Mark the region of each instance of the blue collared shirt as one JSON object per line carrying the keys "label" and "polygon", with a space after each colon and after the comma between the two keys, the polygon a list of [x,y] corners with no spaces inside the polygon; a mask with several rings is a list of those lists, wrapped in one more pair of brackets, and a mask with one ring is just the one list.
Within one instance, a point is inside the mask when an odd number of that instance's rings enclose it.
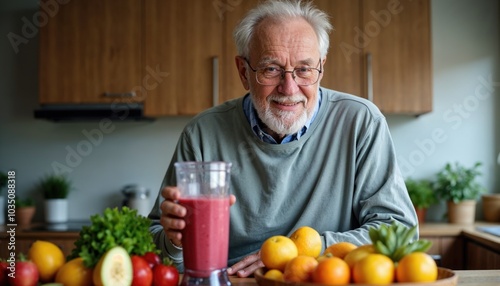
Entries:
{"label": "blue collared shirt", "polygon": [[249,94],[244,97],[243,104],[243,109],[253,131],[258,138],[264,142],[272,144],[281,144],[287,143],[295,140],[299,140],[301,136],[305,134],[307,130],[315,118],[318,112],[321,103],[322,95],[321,88],[318,91],[318,100],[311,119],[307,122],[299,132],[292,134],[286,135],[280,143],[277,142],[272,136],[268,134],[262,129],[261,124],[262,124],[254,107],[251,99]]}

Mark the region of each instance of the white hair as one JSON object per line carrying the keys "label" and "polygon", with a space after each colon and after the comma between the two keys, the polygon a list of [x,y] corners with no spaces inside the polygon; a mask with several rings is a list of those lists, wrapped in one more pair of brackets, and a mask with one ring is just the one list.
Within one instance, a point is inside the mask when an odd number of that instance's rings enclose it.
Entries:
{"label": "white hair", "polygon": [[315,7],[309,2],[304,2],[301,0],[269,0],[249,11],[245,18],[237,25],[234,31],[233,36],[236,44],[238,55],[247,58],[249,57],[250,41],[251,41],[256,27],[263,19],[270,18],[283,20],[300,17],[307,21],[312,27],[316,33],[319,45],[319,51],[321,58],[325,58],[327,54],[329,46],[329,34],[333,27],[329,21],[329,16],[324,12]]}

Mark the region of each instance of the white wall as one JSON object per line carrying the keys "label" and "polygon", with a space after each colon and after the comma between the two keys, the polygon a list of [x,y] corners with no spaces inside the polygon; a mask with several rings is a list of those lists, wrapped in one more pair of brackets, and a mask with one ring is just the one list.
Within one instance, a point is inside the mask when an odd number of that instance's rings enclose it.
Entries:
{"label": "white wall", "polygon": [[[21,196],[33,196],[41,202],[41,196],[33,191],[40,178],[52,170],[52,165],[57,162],[71,167],[70,177],[73,181],[76,189],[70,195],[69,219],[85,219],[109,206],[119,205],[123,197],[119,192],[125,184],[138,183],[156,193],[182,128],[189,118],[178,117],[161,119],[151,123],[124,122],[114,122],[115,129],[112,133],[104,135],[101,143],[95,145],[81,132],[96,130],[98,123],[56,123],[34,120],[32,113],[37,106],[37,59],[38,39],[37,34],[25,44],[20,44],[17,55],[5,35],[11,32],[21,34],[23,16],[31,20],[37,8],[37,1],[27,0],[0,4],[0,82],[0,171],[15,170],[17,179],[17,194]],[[434,95],[434,112],[419,117],[387,116],[404,176],[418,178],[431,178],[447,162],[458,161],[468,166],[479,160],[484,163],[482,182],[491,192],[500,192],[499,169],[495,162],[496,156],[500,151],[500,115],[494,110],[500,110],[500,45],[499,4],[497,0],[432,0],[432,28]],[[78,162],[73,156],[69,162],[66,157],[74,151],[85,146],[92,146],[87,155]],[[441,205],[431,210],[428,219],[441,220],[445,208]],[[39,203],[36,220],[43,220],[43,206]]]}
{"label": "white wall", "polygon": [[[479,160],[484,164],[481,170],[485,173],[479,180],[491,192],[500,192],[499,167],[496,163],[496,158],[500,150],[500,117],[498,113],[500,109],[500,41],[499,2],[495,0],[470,1],[466,0],[433,0],[432,5],[432,32],[434,103],[433,112],[416,118],[389,115],[388,120],[398,153],[398,157],[404,176],[409,177],[433,179],[436,173],[448,162],[459,162],[470,167]],[[445,209],[441,204],[433,208],[427,218],[433,220],[441,220]],[[478,217],[482,216],[479,204]]]}

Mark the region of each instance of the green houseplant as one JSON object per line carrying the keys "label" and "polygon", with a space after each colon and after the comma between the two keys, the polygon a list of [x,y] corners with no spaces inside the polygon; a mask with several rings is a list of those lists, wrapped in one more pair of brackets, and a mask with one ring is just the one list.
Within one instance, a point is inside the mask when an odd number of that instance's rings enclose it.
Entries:
{"label": "green houseplant", "polygon": [[46,222],[51,223],[59,223],[68,221],[67,204],[67,198],[72,188],[72,184],[70,180],[66,177],[62,175],[50,174],[41,179],[39,185],[39,189],[42,193],[44,198],[45,218]]}
{"label": "green houseplant", "polygon": [[432,205],[437,203],[438,199],[432,185],[432,182],[428,180],[415,180],[410,178],[405,181],[406,187],[411,200],[415,208],[417,215],[419,223],[424,223],[427,209]]}
{"label": "green houseplant", "polygon": [[65,199],[67,198],[72,187],[71,181],[67,177],[60,175],[51,174],[44,177],[40,182],[39,187],[45,199]]}
{"label": "green houseplant", "polygon": [[[454,223],[464,223],[469,224],[474,222],[475,214],[476,200],[479,198],[480,194],[484,192],[484,188],[477,182],[477,178],[481,175],[479,168],[482,164],[481,162],[476,162],[470,169],[457,162],[453,163],[455,164],[447,163],[442,170],[438,172],[434,188],[439,198],[447,202],[448,212],[447,214],[449,222]],[[457,206],[460,210],[455,210]]]}

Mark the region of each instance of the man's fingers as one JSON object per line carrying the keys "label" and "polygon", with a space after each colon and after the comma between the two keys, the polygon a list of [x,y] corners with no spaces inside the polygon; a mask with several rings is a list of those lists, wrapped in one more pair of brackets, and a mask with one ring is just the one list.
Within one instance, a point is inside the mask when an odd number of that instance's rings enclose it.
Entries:
{"label": "man's fingers", "polygon": [[[236,274],[240,277],[246,277],[252,274],[257,268],[262,267],[264,266],[262,262],[260,260],[260,255],[259,253],[255,253],[248,256],[247,256],[240,261],[233,265],[227,270],[229,275],[233,275]],[[261,265],[263,266],[258,266]]]}

